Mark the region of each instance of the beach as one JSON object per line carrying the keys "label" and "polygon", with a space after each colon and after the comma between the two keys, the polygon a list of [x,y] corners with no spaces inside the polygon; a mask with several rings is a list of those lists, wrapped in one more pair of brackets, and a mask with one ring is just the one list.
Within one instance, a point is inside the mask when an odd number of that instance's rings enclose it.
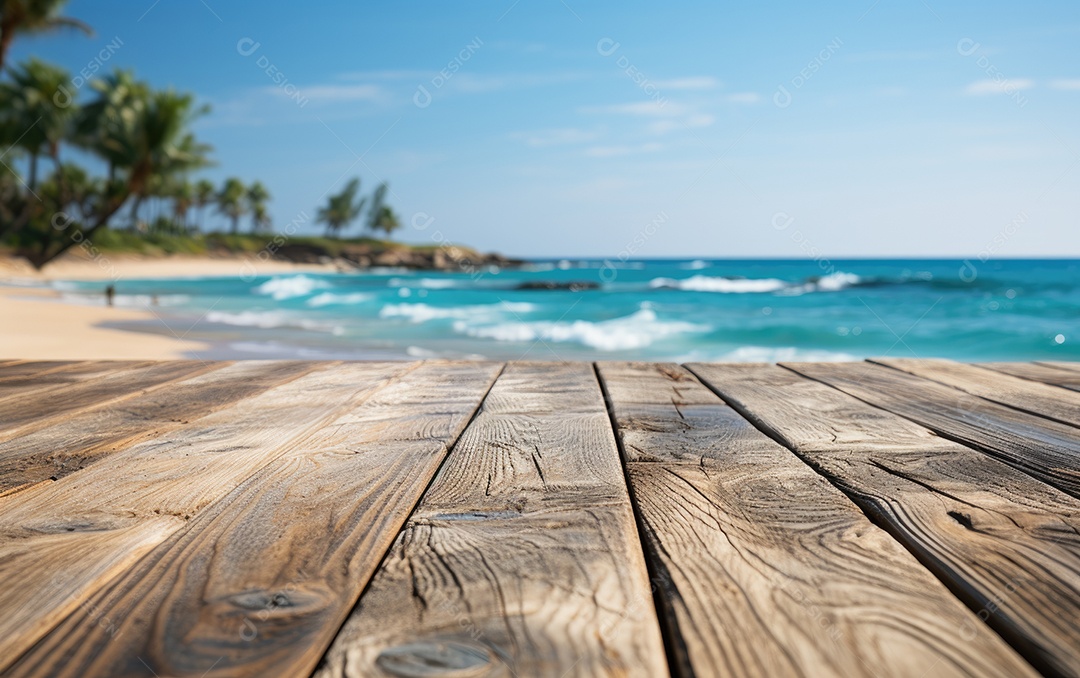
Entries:
{"label": "beach", "polygon": [[[375,360],[416,358],[755,362],[856,360],[876,356],[942,357],[965,361],[1078,359],[1074,311],[1080,304],[1077,260],[988,261],[970,276],[963,260],[848,260],[832,262],[827,270],[807,260],[535,260],[522,267],[489,267],[473,274],[386,267],[341,272],[333,265],[308,265],[277,261],[252,263],[243,257],[111,255],[107,262],[71,256],[39,273],[18,262],[5,261],[0,358],[142,358]],[[115,308],[105,307],[104,289],[115,285]]]}
{"label": "beach", "polygon": [[[0,332],[0,359],[148,360],[190,358],[207,349],[207,343],[182,338],[182,333],[173,331],[151,307],[107,307],[103,291],[110,281],[136,279],[236,276],[252,270],[252,258],[247,256],[220,257],[115,255],[94,259],[76,251],[37,271],[21,259],[0,255],[0,316],[3,328]],[[99,281],[102,292],[99,305],[65,303],[60,293],[49,286],[56,281]],[[334,272],[334,266],[273,261],[258,261],[254,269],[260,274]],[[116,324],[143,325],[149,329],[159,324],[159,331],[136,332],[118,328]]]}

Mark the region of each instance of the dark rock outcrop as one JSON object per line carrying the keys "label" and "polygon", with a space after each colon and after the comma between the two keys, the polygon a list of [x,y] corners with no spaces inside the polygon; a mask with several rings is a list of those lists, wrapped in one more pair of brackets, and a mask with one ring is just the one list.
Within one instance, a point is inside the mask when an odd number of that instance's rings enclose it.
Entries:
{"label": "dark rock outcrop", "polygon": [[420,270],[431,270],[472,273],[485,270],[491,267],[509,267],[523,265],[523,261],[511,259],[496,253],[483,254],[456,246],[435,247],[422,249],[406,247],[378,248],[362,243],[343,243],[335,254],[322,246],[303,243],[286,243],[276,250],[275,258],[298,263],[321,263],[336,262],[340,268],[398,267]]}
{"label": "dark rock outcrop", "polygon": [[553,290],[578,291],[599,289],[601,285],[597,282],[589,281],[528,281],[520,284],[513,289],[519,290]]}

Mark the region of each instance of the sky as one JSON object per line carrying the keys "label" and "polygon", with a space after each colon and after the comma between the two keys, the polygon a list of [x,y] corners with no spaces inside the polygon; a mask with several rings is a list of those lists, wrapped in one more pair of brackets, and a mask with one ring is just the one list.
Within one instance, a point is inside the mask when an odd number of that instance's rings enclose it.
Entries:
{"label": "sky", "polygon": [[35,55],[79,73],[131,68],[154,85],[195,92],[213,111],[195,124],[198,137],[214,146],[217,166],[202,173],[217,182],[230,175],[268,185],[274,228],[314,233],[316,208],[355,175],[367,193],[381,181],[390,182],[389,203],[402,219],[401,239],[419,243],[458,242],[517,256],[700,257],[1080,256],[1080,2],[841,0],[828,3],[604,2],[576,0],[505,0],[462,3],[236,0],[72,0],[65,12],[94,26],[94,38],[70,32],[25,39],[13,49],[13,60]]}

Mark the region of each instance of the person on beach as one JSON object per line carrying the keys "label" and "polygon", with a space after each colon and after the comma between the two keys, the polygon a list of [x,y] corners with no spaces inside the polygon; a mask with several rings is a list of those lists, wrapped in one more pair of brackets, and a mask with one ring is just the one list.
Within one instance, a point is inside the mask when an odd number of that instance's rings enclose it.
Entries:
{"label": "person on beach", "polygon": [[114,301],[115,289],[114,285],[110,284],[106,287],[105,292],[106,302],[108,307],[114,307]]}

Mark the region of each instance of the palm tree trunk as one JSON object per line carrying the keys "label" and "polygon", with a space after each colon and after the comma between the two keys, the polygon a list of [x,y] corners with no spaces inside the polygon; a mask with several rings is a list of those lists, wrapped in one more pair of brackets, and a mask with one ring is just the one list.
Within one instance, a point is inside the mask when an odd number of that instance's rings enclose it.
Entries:
{"label": "palm tree trunk", "polygon": [[143,201],[143,196],[138,194],[132,204],[130,214],[130,225],[133,230],[137,230],[139,216],[138,213]]}
{"label": "palm tree trunk", "polygon": [[[58,257],[79,242],[87,241],[95,232],[108,223],[112,216],[121,209],[131,194],[128,194],[108,205],[92,226],[82,231],[82,238],[78,239],[67,237],[44,243],[40,251],[29,253],[21,253],[38,271],[48,263]],[[57,243],[55,248],[50,249],[50,244]],[[141,196],[135,199],[140,200]]]}
{"label": "palm tree trunk", "polygon": [[31,153],[29,163],[29,181],[28,186],[33,193],[37,187],[38,153]]}
{"label": "palm tree trunk", "polygon": [[2,71],[7,59],[11,44],[15,36],[15,27],[10,22],[0,21],[0,71]]}

